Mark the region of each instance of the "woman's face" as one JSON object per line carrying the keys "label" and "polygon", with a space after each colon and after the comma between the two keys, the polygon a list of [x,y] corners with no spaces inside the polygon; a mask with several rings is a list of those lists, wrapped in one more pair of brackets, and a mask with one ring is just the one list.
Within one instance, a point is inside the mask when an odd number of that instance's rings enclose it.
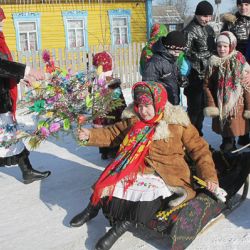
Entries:
{"label": "woman's face", "polygon": [[239,4],[238,7],[237,5],[239,13],[244,16],[249,16],[250,14],[250,4],[248,3],[241,3],[243,4]]}
{"label": "woman's face", "polygon": [[154,118],[155,114],[155,110],[153,105],[151,104],[139,104],[138,107],[138,111],[140,116],[142,120],[147,121],[148,121]]}
{"label": "woman's face", "polygon": [[229,53],[230,49],[229,44],[223,42],[219,42],[217,45],[217,52],[219,56],[220,57],[222,58],[227,56]]}

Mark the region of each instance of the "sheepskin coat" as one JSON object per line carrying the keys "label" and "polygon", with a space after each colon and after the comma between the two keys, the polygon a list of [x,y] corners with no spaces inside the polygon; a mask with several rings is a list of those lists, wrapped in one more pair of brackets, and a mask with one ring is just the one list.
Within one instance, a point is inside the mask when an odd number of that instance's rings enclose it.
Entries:
{"label": "sheepskin coat", "polygon": [[[171,203],[170,206],[175,206],[194,197],[196,193],[192,186],[192,176],[188,165],[184,158],[185,154],[185,148],[192,158],[196,162],[197,172],[197,176],[206,181],[211,181],[218,183],[217,175],[208,144],[203,138],[199,136],[198,132],[195,127],[191,124],[186,112],[179,106],[174,106],[167,102],[164,113],[164,117],[159,123],[156,128],[153,140],[149,147],[149,152],[145,159],[146,169],[144,173],[154,173],[159,175],[173,192],[177,194],[178,198]],[[113,143],[120,144],[125,136],[133,125],[139,118],[133,109],[133,105],[129,105],[123,112],[123,120],[109,127],[97,129],[94,128],[90,130],[90,136],[87,145],[106,147],[112,145]]]}
{"label": "sheepskin coat", "polygon": [[[219,77],[218,78],[219,67],[223,67],[225,60],[233,56],[238,51],[234,51],[226,58],[220,58],[217,56],[211,56],[209,63],[210,71],[207,71],[204,82],[205,104],[204,115],[213,118],[212,123],[212,130],[218,134],[222,135],[224,137],[231,137],[244,135],[248,133],[249,131],[250,108],[250,86],[246,85],[242,85],[238,101],[237,101],[234,109],[237,111],[229,114],[225,122],[222,124],[219,118],[218,100],[217,97]],[[245,63],[243,71],[243,75],[245,74],[246,70],[250,70],[248,63]]]}

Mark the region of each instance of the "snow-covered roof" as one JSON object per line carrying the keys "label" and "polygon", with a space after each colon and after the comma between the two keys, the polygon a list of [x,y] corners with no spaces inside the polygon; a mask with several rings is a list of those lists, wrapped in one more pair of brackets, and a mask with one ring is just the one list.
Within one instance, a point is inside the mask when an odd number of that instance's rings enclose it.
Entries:
{"label": "snow-covered roof", "polygon": [[167,5],[160,5],[156,6],[153,6],[152,12],[153,20],[154,22],[168,24],[179,24],[184,23],[184,20],[183,20],[175,6]]}

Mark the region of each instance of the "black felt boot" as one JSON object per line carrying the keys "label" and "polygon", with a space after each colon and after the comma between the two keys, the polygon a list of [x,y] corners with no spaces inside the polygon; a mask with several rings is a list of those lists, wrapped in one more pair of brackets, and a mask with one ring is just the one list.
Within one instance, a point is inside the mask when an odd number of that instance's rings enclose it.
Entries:
{"label": "black felt boot", "polygon": [[90,202],[87,207],[80,213],[75,216],[70,222],[70,226],[73,227],[79,227],[86,223],[88,221],[97,216],[98,213],[100,208],[99,206],[93,206]]}
{"label": "black felt boot", "polygon": [[95,247],[95,250],[106,250],[110,249],[120,236],[124,234],[133,224],[132,222],[128,221],[120,221],[118,222],[112,226],[112,228],[101,238],[100,238]]}
{"label": "black felt boot", "polygon": [[237,149],[236,146],[235,138],[233,137],[222,137],[222,144],[220,145],[220,149],[224,152],[230,152]]}
{"label": "black felt boot", "polygon": [[41,172],[34,169],[33,169],[28,157],[29,156],[24,156],[26,157],[21,157],[18,162],[18,164],[22,172],[23,179],[23,183],[26,184],[32,183],[32,182],[43,179],[49,176],[52,173],[49,171]]}
{"label": "black felt boot", "polygon": [[242,146],[244,146],[250,143],[249,134],[246,134],[242,136],[239,136],[238,140],[238,144]]}

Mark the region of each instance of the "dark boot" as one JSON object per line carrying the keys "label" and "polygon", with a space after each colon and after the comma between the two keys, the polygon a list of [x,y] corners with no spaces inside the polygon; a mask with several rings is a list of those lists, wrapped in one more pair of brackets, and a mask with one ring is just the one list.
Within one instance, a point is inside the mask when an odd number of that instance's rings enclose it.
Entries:
{"label": "dark boot", "polygon": [[23,183],[26,184],[32,183],[34,181],[40,180],[45,178],[49,176],[52,173],[49,171],[41,172],[33,169],[28,157],[29,156],[25,156],[20,158],[18,164],[22,172],[23,179]]}
{"label": "dark boot", "polygon": [[95,250],[106,250],[110,249],[120,236],[124,234],[133,224],[132,222],[128,221],[121,221],[123,222],[118,221],[117,223],[113,225],[111,229],[101,238],[100,238],[95,247]]}
{"label": "dark boot", "polygon": [[250,143],[249,134],[245,134],[247,135],[239,136],[238,140],[238,144],[242,146],[244,146]]}
{"label": "dark boot", "polygon": [[87,207],[80,213],[75,216],[70,222],[70,226],[73,227],[79,227],[86,223],[88,221],[97,216],[98,213],[100,208],[99,206],[93,206],[90,202]]}
{"label": "dark boot", "polygon": [[222,144],[220,145],[220,149],[224,152],[230,152],[237,149],[236,146],[235,138],[233,137],[222,137]]}

